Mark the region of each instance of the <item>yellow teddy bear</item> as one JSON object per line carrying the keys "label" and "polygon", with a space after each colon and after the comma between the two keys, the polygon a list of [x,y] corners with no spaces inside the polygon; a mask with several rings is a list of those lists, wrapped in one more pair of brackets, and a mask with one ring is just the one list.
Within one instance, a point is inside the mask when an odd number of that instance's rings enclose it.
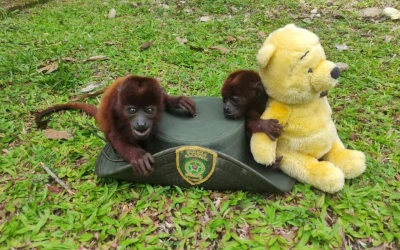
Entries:
{"label": "yellow teddy bear", "polygon": [[325,53],[317,36],[308,30],[297,27],[292,23],[271,33],[266,40],[259,51],[257,57],[259,68],[259,73],[266,91],[270,97],[266,109],[261,118],[266,119],[278,119],[283,128],[282,135],[274,142],[265,133],[254,133],[251,139],[251,150],[255,160],[259,163],[267,165],[274,163],[276,157],[283,156],[280,166],[284,172],[301,182],[307,183],[326,192],[336,192],[343,188],[345,178],[355,178],[364,172],[366,167],[364,153],[358,151],[345,149],[339,137],[331,116],[332,111],[326,97],[320,97],[321,93],[334,87],[341,72],[333,62],[326,60]]}

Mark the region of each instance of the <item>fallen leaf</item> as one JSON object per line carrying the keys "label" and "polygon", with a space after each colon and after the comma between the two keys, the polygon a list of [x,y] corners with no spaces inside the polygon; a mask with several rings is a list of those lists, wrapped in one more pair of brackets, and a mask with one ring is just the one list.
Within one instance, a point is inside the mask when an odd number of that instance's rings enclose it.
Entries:
{"label": "fallen leaf", "polygon": [[339,62],[335,64],[340,70],[342,72],[348,69],[349,67],[349,65],[345,63]]}
{"label": "fallen leaf", "polygon": [[108,58],[108,57],[101,55],[97,56],[94,56],[90,57],[85,60],[84,61],[84,62],[91,61],[107,60]]}
{"label": "fallen leaf", "polygon": [[202,16],[201,18],[200,16],[200,21],[205,22],[206,22],[212,19],[212,17],[208,16]]}
{"label": "fallen leaf", "polygon": [[385,42],[388,43],[393,39],[393,36],[391,36],[387,35],[386,37],[385,35]]}
{"label": "fallen leaf", "polygon": [[212,50],[219,50],[221,52],[225,54],[229,52],[230,50],[222,46],[213,46],[209,48]]}
{"label": "fallen leaf", "polygon": [[77,62],[78,60],[74,58],[68,57],[63,57],[61,60],[65,62]]}
{"label": "fallen leaf", "polygon": [[314,9],[309,12],[312,14],[317,14],[318,12],[318,10],[316,9]]}
{"label": "fallen leaf", "polygon": [[47,185],[48,190],[52,193],[58,194],[59,193],[63,190],[62,189],[56,186],[49,185],[48,187]]}
{"label": "fallen leaf", "polygon": [[183,44],[187,43],[189,41],[185,38],[176,37],[176,41],[177,39],[178,43]]}
{"label": "fallen leaf", "polygon": [[160,5],[165,9],[169,9],[171,7],[165,4]]}
{"label": "fallen leaf", "polygon": [[110,9],[110,10],[108,14],[108,18],[112,19],[115,18],[116,14],[116,10],[114,8]]}
{"label": "fallen leaf", "polygon": [[228,36],[227,38],[226,36],[226,41],[227,43],[231,43],[237,40],[236,39],[236,38],[232,36]]}
{"label": "fallen leaf", "polygon": [[247,22],[250,16],[250,13],[245,13],[243,22]]}
{"label": "fallen leaf", "polygon": [[154,44],[154,41],[149,41],[151,42],[147,42],[141,45],[139,49],[140,49],[140,51],[146,50],[147,49]]}
{"label": "fallen leaf", "polygon": [[383,14],[385,14],[385,15],[390,17],[393,21],[394,20],[400,19],[400,11],[396,9],[391,7],[386,7],[388,8],[383,9]]}
{"label": "fallen leaf", "polygon": [[343,51],[348,50],[348,46],[344,44],[338,44],[334,46],[340,51]]}
{"label": "fallen leaf", "polygon": [[372,17],[376,17],[381,16],[379,15],[383,12],[379,9],[380,8],[374,7],[370,8],[365,8],[360,10],[359,13],[360,16],[363,17],[367,18]]}
{"label": "fallen leaf", "polygon": [[56,62],[50,62],[50,63],[37,70],[38,73],[46,72],[48,74],[52,72],[53,72],[58,69],[58,63]]}
{"label": "fallen leaf", "polygon": [[261,39],[265,38],[267,36],[265,32],[263,31],[259,31],[258,34],[258,38]]}
{"label": "fallen leaf", "polygon": [[139,6],[137,3],[131,2],[130,5],[132,8],[138,8]]}
{"label": "fallen leaf", "polygon": [[104,40],[104,44],[107,45],[119,45],[120,43],[119,42],[105,41]]}
{"label": "fallen leaf", "polygon": [[82,89],[81,92],[82,93],[86,93],[90,92],[96,88],[102,85],[103,84],[101,84],[94,82],[92,83],[91,83],[87,86]]}
{"label": "fallen leaf", "polygon": [[72,138],[72,136],[69,132],[65,131],[60,131],[52,129],[46,129],[44,133],[47,138],[50,139],[67,139]]}
{"label": "fallen leaf", "polygon": [[289,243],[292,242],[295,237],[296,237],[297,233],[296,231],[290,231],[286,232],[282,231],[281,230],[280,235],[286,239]]}

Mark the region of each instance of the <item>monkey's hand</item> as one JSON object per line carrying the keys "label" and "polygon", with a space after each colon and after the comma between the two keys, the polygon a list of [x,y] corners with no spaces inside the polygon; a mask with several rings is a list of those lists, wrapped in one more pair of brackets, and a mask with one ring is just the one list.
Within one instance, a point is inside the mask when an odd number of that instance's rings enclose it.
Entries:
{"label": "monkey's hand", "polygon": [[281,157],[276,158],[274,163],[273,163],[269,166],[273,169],[278,169],[280,168],[280,164],[283,158],[283,156],[279,156]]}
{"label": "monkey's hand", "polygon": [[195,102],[191,99],[187,97],[183,96],[181,96],[179,102],[179,108],[183,110],[187,110],[190,115],[194,117],[196,114],[196,107]]}
{"label": "monkey's hand", "polygon": [[247,122],[247,126],[249,130],[252,134],[261,132],[266,134],[272,141],[274,141],[281,135],[283,127],[280,125],[278,120],[276,119],[267,119],[265,120],[261,119],[258,119],[254,120],[250,120]]}
{"label": "monkey's hand", "polygon": [[196,106],[194,101],[188,97],[184,96],[177,96],[179,97],[170,96],[164,93],[164,98],[166,107],[169,108],[178,108],[184,111],[187,111],[191,116],[195,116],[196,112]]}
{"label": "monkey's hand", "polygon": [[134,172],[137,176],[147,176],[152,173],[155,170],[152,166],[153,162],[154,164],[154,159],[152,155],[144,150],[140,150],[136,155],[130,162],[131,165]]}

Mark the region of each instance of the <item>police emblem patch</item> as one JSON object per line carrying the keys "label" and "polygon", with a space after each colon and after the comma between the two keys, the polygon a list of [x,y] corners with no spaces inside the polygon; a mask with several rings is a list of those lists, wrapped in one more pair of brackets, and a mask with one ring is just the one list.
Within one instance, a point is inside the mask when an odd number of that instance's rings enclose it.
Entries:
{"label": "police emblem patch", "polygon": [[197,146],[185,146],[177,149],[176,152],[176,165],[177,169],[180,174],[189,184],[193,185],[197,185],[202,183],[208,180],[214,172],[217,158],[218,157],[217,153],[209,149],[204,148]]}

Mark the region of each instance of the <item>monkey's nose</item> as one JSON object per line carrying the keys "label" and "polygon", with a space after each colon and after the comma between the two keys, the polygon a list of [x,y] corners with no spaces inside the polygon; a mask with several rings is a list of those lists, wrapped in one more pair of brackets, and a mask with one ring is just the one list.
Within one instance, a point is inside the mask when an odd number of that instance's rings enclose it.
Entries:
{"label": "monkey's nose", "polygon": [[138,131],[142,130],[146,130],[146,122],[145,122],[140,121],[136,123],[137,127],[137,130],[140,130]]}
{"label": "monkey's nose", "polygon": [[230,111],[229,107],[223,107],[223,110],[225,113]]}
{"label": "monkey's nose", "polygon": [[334,67],[330,73],[332,78],[334,79],[338,79],[338,78],[340,74],[340,69],[338,67]]}

